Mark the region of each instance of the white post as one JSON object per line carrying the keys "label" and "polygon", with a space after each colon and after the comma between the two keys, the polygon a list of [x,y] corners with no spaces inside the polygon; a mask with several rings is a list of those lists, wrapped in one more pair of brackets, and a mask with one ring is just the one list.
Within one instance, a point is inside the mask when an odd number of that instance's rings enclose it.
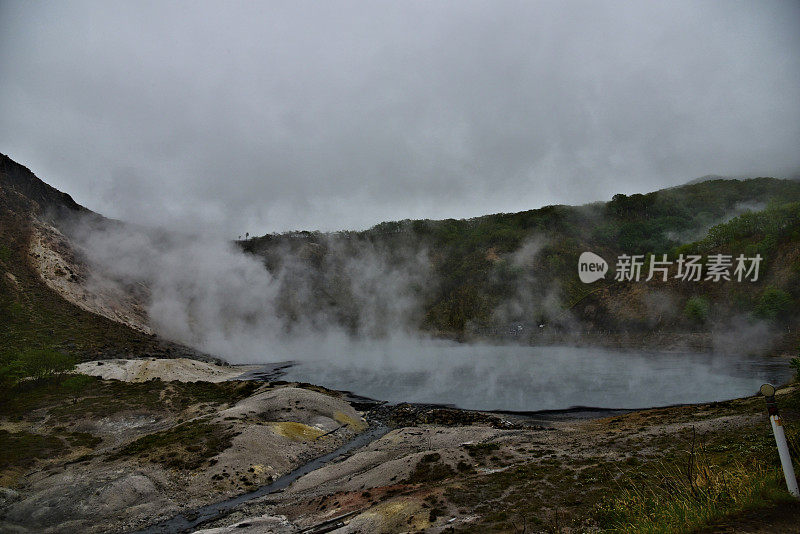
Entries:
{"label": "white post", "polygon": [[788,447],[780,415],[771,415],[770,419],[776,442],[781,462],[789,493],[795,497],[800,498],[800,493]]}
{"label": "white post", "polygon": [[796,498],[800,498],[800,492],[796,478],[781,418],[774,398],[775,388],[769,384],[764,384],[761,388],[761,392],[766,398],[766,400],[772,428],[775,438],[781,463],[789,493]]}

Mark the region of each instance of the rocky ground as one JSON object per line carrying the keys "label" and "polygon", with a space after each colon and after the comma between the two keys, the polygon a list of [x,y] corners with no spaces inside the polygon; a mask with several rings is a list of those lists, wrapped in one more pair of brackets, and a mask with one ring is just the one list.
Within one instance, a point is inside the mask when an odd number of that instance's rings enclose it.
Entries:
{"label": "rocky ground", "polygon": [[[717,465],[774,452],[762,399],[750,398],[712,404],[595,415],[500,415],[432,406],[388,405],[359,401],[317,386],[292,383],[162,381],[154,377],[221,379],[237,369],[174,361],[167,363],[144,360],[84,364],[87,370],[129,381],[92,379],[78,392],[55,386],[45,389],[32,387],[0,410],[0,532],[132,532],[180,514],[192,519],[200,507],[263,487],[319,456],[337,449],[367,428],[386,427],[386,434],[305,474],[284,489],[251,499],[225,510],[222,516],[192,528],[204,532],[544,532],[598,531],[603,525],[597,506],[631,480],[649,478],[671,465],[685,465],[690,450],[702,449]],[[800,511],[790,505],[762,514],[788,533],[787,514]],[[778,397],[794,407],[799,393],[789,387]],[[145,370],[150,380],[138,382]],[[755,520],[742,515],[742,525]],[[720,522],[720,529],[737,528]],[[799,414],[790,406],[789,418]]]}
{"label": "rocky ground", "polygon": [[116,532],[143,527],[157,519],[250,490],[270,482],[347,441],[367,426],[361,416],[336,393],[321,389],[232,382],[222,384],[149,381],[139,384],[92,379],[80,392],[63,394],[58,390],[43,394],[33,390],[3,407],[0,434],[3,452],[0,458],[0,486],[6,487],[0,500],[0,532]]}
{"label": "rocky ground", "polygon": [[77,365],[76,372],[105,379],[121,380],[128,382],[144,382],[155,378],[165,381],[195,382],[193,381],[220,382],[234,379],[246,373],[257,370],[262,366],[226,366],[203,362],[187,358],[163,359],[150,358],[146,359],[116,359],[86,362]]}
{"label": "rocky ground", "polygon": [[[204,532],[300,532],[333,519],[339,533],[376,532],[590,532],[602,529],[595,517],[596,505],[630,476],[645,476],[675,460],[684,462],[693,441],[716,453],[730,447],[748,449],[764,444],[766,419],[756,398],[723,403],[642,411],[595,419],[572,420],[478,421],[466,426],[446,417],[428,417],[429,422],[398,428],[349,457],[304,476],[281,494],[265,496],[244,506]],[[800,512],[796,506],[781,515],[784,532],[799,532],[800,524],[789,528],[786,513]]]}

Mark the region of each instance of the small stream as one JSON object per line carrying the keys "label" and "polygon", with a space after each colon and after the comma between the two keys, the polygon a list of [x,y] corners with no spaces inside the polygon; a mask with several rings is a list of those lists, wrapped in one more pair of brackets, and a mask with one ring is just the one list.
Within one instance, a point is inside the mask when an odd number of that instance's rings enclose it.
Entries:
{"label": "small stream", "polygon": [[185,512],[136,532],[132,534],[172,534],[190,532],[211,521],[224,517],[237,507],[254,499],[283,490],[299,478],[326,465],[337,458],[354,450],[365,446],[384,435],[390,430],[387,426],[377,425],[371,427],[334,451],[319,457],[307,463],[270,483],[255,490],[226,500],[200,507],[190,512]]}

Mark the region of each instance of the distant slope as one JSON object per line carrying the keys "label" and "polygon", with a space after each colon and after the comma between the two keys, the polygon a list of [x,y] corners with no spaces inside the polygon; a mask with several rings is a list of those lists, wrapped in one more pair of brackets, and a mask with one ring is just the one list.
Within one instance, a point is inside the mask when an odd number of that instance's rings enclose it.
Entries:
{"label": "distant slope", "polygon": [[[296,232],[254,238],[240,243],[243,249],[263,257],[268,268],[278,272],[291,256],[314,272],[314,297],[306,301],[288,298],[287,309],[323,307],[357,330],[348,311],[353,297],[339,292],[342,258],[368,247],[392,259],[392,264],[401,265],[404,258],[422,251],[428,256],[432,270],[423,287],[416,290],[423,303],[417,326],[431,333],[460,339],[516,337],[531,342],[647,343],[661,347],[656,334],[669,337],[672,348],[685,344],[708,348],[731,329],[743,331],[739,321],[771,331],[797,331],[800,278],[797,223],[791,216],[800,200],[800,182],[767,178],[740,180],[712,179],[644,194],[616,195],[611,201],[579,206],[550,206],[518,213],[490,215],[466,220],[410,220],[382,223],[367,231],[330,233]],[[753,212],[761,212],[765,221],[779,214],[790,228],[757,230],[716,248],[705,247],[701,253],[718,252],[728,254],[761,252],[766,257],[758,283],[657,281],[634,283],[613,281],[614,262],[620,254],[677,254],[687,243],[705,243],[707,238]],[[607,279],[588,285],[579,282],[576,261],[583,250],[598,253],[612,265]],[[770,288],[789,295],[774,314],[764,312],[763,295]],[[691,298],[710,305],[701,318],[685,310]],[[797,342],[796,334],[780,335],[776,347],[786,349]],[[761,345],[769,343],[765,334]]]}
{"label": "distant slope", "polygon": [[[380,336],[403,330],[462,340],[516,340],[528,343],[570,343],[751,351],[794,351],[800,339],[800,182],[767,178],[733,180],[708,180],[644,194],[616,195],[610,201],[578,206],[551,206],[517,213],[489,215],[466,220],[410,220],[382,223],[364,232],[295,232],[254,238],[237,243],[243,250],[260,258],[280,283],[275,308],[264,311],[282,321],[291,335],[293,323],[311,327],[335,324],[356,336]],[[73,351],[86,358],[120,355],[193,355],[187,348],[150,336],[140,294],[100,295],[85,291],[80,282],[90,275],[57,227],[76,214],[113,225],[35,177],[29,170],[4,156],[0,158],[0,351],[22,346],[54,347]],[[615,282],[613,267],[619,254],[667,254],[674,259],[680,253],[760,254],[764,257],[758,282],[686,282],[674,279],[674,265],[667,281]],[[577,277],[577,257],[584,251],[592,251],[607,259],[612,269],[604,280],[585,285]]]}
{"label": "distant slope", "polygon": [[[76,214],[100,221],[102,217],[79,205],[70,196],[55,189],[40,180],[27,168],[0,154],[0,353],[28,348],[53,348],[76,355],[81,359],[132,356],[183,356],[208,358],[188,348],[162,340],[135,330],[121,323],[90,312],[66,300],[43,280],[31,251],[32,239],[46,227],[56,234],[59,223]],[[62,239],[62,254],[69,256],[69,243]],[[74,273],[63,271],[63,278],[75,277]]]}

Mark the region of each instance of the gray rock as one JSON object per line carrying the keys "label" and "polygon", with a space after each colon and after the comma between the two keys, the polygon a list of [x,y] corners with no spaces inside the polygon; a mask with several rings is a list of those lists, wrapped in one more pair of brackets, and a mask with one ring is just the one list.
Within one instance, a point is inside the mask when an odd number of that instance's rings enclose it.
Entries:
{"label": "gray rock", "polygon": [[0,487],[0,505],[1,505],[13,502],[19,499],[20,497],[19,493],[14,490],[10,489],[11,488]]}

